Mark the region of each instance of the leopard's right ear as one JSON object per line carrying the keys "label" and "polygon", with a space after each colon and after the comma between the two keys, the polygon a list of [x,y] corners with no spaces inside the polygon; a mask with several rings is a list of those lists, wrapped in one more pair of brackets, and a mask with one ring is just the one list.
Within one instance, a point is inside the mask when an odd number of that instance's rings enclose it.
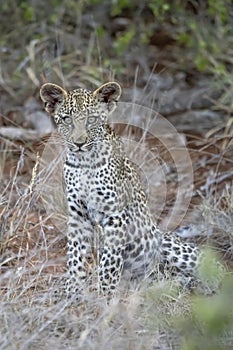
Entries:
{"label": "leopard's right ear", "polygon": [[67,93],[64,89],[57,85],[49,83],[43,84],[40,90],[40,94],[41,98],[45,105],[45,109],[49,114],[53,116],[55,111],[56,106],[62,102],[67,95]]}

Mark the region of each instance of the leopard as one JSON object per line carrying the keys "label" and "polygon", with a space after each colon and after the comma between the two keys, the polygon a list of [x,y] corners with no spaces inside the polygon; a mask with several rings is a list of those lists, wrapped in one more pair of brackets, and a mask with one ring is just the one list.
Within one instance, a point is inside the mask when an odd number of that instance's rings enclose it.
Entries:
{"label": "leopard", "polygon": [[148,204],[148,199],[142,186],[138,166],[127,156],[121,137],[117,135],[109,124],[109,117],[116,107],[122,92],[120,85],[116,82],[107,82],[93,91],[81,88],[68,91],[58,85],[50,83],[43,84],[40,90],[40,95],[46,110],[53,119],[59,133],[65,141],[66,149],[66,158],[63,165],[66,197],[68,211],[67,234],[67,267],[68,275],[65,289],[68,296],[81,293],[94,275],[98,292],[104,295],[112,295],[116,292],[120,282],[123,278],[139,281],[157,272],[158,268],[181,275],[183,280],[195,278],[196,272],[200,258],[200,250],[195,244],[186,242],[172,232],[163,232],[154,220]]}

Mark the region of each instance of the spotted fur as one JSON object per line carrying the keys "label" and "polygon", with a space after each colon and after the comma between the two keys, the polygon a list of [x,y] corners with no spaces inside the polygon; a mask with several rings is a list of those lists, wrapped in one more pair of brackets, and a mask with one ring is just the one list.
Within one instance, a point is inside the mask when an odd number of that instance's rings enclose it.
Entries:
{"label": "spotted fur", "polygon": [[68,269],[69,275],[67,286],[67,293],[80,293],[83,287],[90,280],[91,276],[97,276],[100,291],[106,294],[112,293],[116,288],[122,276],[127,272],[133,278],[139,279],[152,273],[159,265],[179,272],[184,276],[194,276],[196,268],[199,252],[196,246],[183,242],[173,234],[162,234],[152,219],[145,194],[142,189],[138,172],[134,164],[127,158],[120,139],[107,124],[109,114],[114,110],[121,93],[121,87],[116,82],[109,82],[93,92],[83,89],[79,89],[68,92],[55,84],[44,84],[41,89],[41,97],[45,104],[45,109],[55,120],[58,130],[65,139],[67,147],[67,153],[64,165],[64,174],[69,215],[67,236],[68,240]]}

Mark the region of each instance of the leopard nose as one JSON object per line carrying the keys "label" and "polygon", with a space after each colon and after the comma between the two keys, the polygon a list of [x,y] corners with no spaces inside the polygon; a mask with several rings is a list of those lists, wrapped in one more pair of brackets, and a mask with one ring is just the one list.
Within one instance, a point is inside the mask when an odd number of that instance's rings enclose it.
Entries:
{"label": "leopard nose", "polygon": [[80,143],[76,142],[74,142],[75,146],[76,146],[80,148],[86,143],[84,142]]}

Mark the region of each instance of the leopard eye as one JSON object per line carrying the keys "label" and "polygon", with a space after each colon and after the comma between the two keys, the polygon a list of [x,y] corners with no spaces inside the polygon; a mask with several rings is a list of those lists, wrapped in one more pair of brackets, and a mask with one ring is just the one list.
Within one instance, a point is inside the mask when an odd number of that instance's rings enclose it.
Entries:
{"label": "leopard eye", "polygon": [[88,119],[88,123],[90,124],[94,124],[97,120],[98,117],[96,116],[89,116]]}
{"label": "leopard eye", "polygon": [[66,124],[71,124],[72,123],[72,119],[69,117],[64,117],[63,120]]}

